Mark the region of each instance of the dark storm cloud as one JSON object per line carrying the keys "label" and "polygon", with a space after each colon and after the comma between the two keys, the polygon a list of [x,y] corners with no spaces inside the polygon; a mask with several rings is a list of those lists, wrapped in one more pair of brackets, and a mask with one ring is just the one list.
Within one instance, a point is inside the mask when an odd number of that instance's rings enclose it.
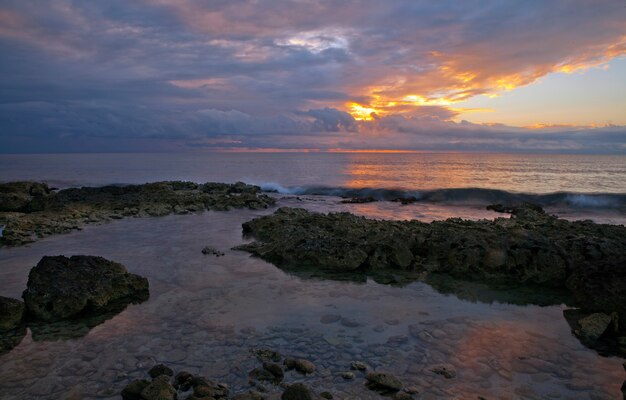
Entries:
{"label": "dark storm cloud", "polygon": [[[456,110],[431,100],[455,100],[527,84],[553,71],[573,69],[601,63],[626,52],[623,5],[618,1],[550,1],[383,2],[377,1],[239,1],[153,0],[126,2],[116,0],[92,2],[69,0],[28,2],[11,0],[0,3],[0,144],[3,151],[34,151],[100,148],[109,139],[107,150],[126,145],[140,149],[177,148],[187,145],[262,147],[365,147],[378,145],[387,148],[492,148],[537,149],[543,144],[557,148],[624,151],[618,127],[595,129],[566,128],[534,130],[455,123]],[[348,113],[353,102],[376,110],[376,120],[359,122]],[[407,95],[418,95],[421,106],[405,99]]]}

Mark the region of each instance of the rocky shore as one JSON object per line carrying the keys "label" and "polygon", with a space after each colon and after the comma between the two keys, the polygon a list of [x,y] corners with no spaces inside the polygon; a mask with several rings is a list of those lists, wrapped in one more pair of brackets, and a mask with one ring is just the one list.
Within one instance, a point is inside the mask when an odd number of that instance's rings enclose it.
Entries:
{"label": "rocky shore", "polygon": [[258,240],[238,247],[290,271],[317,270],[333,273],[364,275],[385,271],[416,271],[425,279],[431,274],[443,273],[458,278],[517,286],[563,288],[571,292],[581,312],[568,318],[575,334],[591,347],[602,337],[609,337],[619,352],[623,352],[626,333],[626,278],[626,226],[596,224],[590,221],[568,221],[548,215],[536,206],[524,205],[505,210],[511,212],[511,218],[498,218],[492,221],[471,221],[456,219],[426,223],[415,221],[387,221],[371,220],[346,213],[321,214],[293,208],[281,208],[271,215],[258,218],[243,224],[243,232]]}
{"label": "rocky shore", "polygon": [[68,232],[90,223],[99,223],[126,217],[161,216],[173,213],[182,214],[212,210],[227,210],[233,208],[266,208],[275,202],[273,198],[260,193],[259,187],[238,182],[234,184],[212,183],[198,184],[190,182],[173,181],[121,186],[88,187],[54,190],[43,183],[33,182],[16,182],[0,184],[0,226],[5,225],[1,230],[0,245],[21,245],[49,235]]}

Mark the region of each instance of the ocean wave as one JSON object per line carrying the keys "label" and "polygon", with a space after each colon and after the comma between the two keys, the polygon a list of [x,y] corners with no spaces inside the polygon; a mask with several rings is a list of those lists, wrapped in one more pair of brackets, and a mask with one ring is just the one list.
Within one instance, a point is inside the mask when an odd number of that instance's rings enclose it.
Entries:
{"label": "ocean wave", "polygon": [[413,190],[374,188],[355,188],[312,186],[305,186],[289,187],[274,183],[259,184],[263,191],[291,195],[311,195],[334,196],[345,198],[372,198],[379,201],[397,201],[405,199],[418,202],[447,203],[453,204],[480,205],[496,204],[513,205],[528,202],[546,206],[565,206],[573,208],[598,209],[626,209],[626,193],[585,193],[562,192],[543,194],[521,193],[495,189],[471,188],[438,189],[428,190]]}

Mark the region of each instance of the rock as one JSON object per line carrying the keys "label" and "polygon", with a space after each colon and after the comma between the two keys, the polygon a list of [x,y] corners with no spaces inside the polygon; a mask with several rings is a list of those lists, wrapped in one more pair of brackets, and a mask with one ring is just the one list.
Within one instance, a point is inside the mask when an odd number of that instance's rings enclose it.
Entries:
{"label": "rock", "polygon": [[263,369],[268,372],[272,374],[275,379],[279,381],[283,379],[284,375],[283,369],[278,365],[273,363],[268,362],[264,362],[263,365]]}
{"label": "rock", "polygon": [[354,197],[349,199],[345,199],[341,201],[341,203],[348,204],[358,204],[375,202],[378,200],[373,197],[369,196],[365,197]]}
{"label": "rock", "polygon": [[311,362],[307,360],[303,359],[286,359],[284,363],[287,369],[295,369],[299,372],[303,374],[311,374],[316,370],[316,366]]}
{"label": "rock", "polygon": [[248,377],[252,380],[267,381],[273,383],[278,383],[282,378],[277,380],[276,376],[269,371],[263,368],[256,368],[249,372]]}
{"label": "rock", "polygon": [[33,212],[42,210],[51,199],[53,194],[46,184],[35,182],[11,182],[9,183],[0,184],[0,212]]}
{"label": "rock", "polygon": [[350,367],[353,370],[366,371],[367,369],[367,365],[364,363],[360,361],[352,361]]}
{"label": "rock", "polygon": [[101,257],[87,256],[73,256],[69,258],[62,256],[50,257],[46,256],[30,271],[26,290],[23,295],[28,313],[36,318],[47,321],[52,321],[76,317],[83,313],[97,313],[102,312],[117,302],[129,302],[145,300],[148,296],[148,279],[127,272],[126,268],[121,264],[107,260]]}
{"label": "rock", "polygon": [[163,364],[158,364],[151,368],[148,373],[149,374],[151,378],[155,378],[159,376],[163,375],[171,377],[174,374],[172,369],[168,367]]}
{"label": "rock", "polygon": [[320,392],[320,397],[326,399],[331,400],[335,397],[330,392],[326,391],[321,393]]}
{"label": "rock", "polygon": [[457,373],[455,367],[451,364],[440,364],[433,366],[430,370],[436,374],[441,375],[447,379],[451,379],[456,377]]}
{"label": "rock", "polygon": [[146,380],[135,380],[130,383],[122,390],[121,395],[123,400],[142,400],[141,394],[144,389],[151,383]]}
{"label": "rock", "polygon": [[346,380],[351,380],[355,379],[355,374],[352,372],[342,372],[341,375],[342,378]]}
{"label": "rock", "polygon": [[321,317],[320,322],[323,324],[329,324],[337,322],[342,320],[342,318],[340,315],[328,314],[330,315],[325,315]]}
{"label": "rock", "polygon": [[145,386],[141,392],[141,398],[144,400],[175,400],[177,397],[176,393],[176,389],[169,383],[169,379],[167,376],[161,375]]}
{"label": "rock", "polygon": [[229,389],[227,385],[222,383],[217,383],[213,381],[206,379],[202,377],[194,377],[192,381],[193,393],[193,397],[200,399],[204,398],[207,399],[219,400],[220,399],[227,399],[229,395]]}
{"label": "rock", "polygon": [[206,255],[213,255],[217,257],[223,256],[226,254],[212,247],[207,246],[202,249],[202,253]]}
{"label": "rock", "polygon": [[252,349],[251,351],[254,356],[260,361],[269,361],[278,362],[282,360],[282,355],[278,352],[274,351],[270,349],[262,348],[258,349]]}
{"label": "rock", "polygon": [[607,330],[612,321],[611,316],[603,313],[593,313],[578,320],[578,324],[579,328],[574,330],[575,335],[581,339],[581,340],[593,343],[599,339]]}
{"label": "rock", "polygon": [[402,389],[403,385],[401,381],[393,375],[389,373],[385,372],[371,372],[367,374],[366,379],[368,383],[368,387],[375,390],[394,391],[398,391]]}
{"label": "rock", "polygon": [[159,182],[140,185],[70,188],[53,193],[45,184],[29,182],[15,182],[0,185],[0,222],[6,225],[0,237],[0,244],[9,245],[20,245],[48,235],[69,232],[89,223],[98,223],[130,216],[159,216],[174,213],[198,212],[209,209],[222,210],[233,208],[248,208],[253,209],[266,208],[276,202],[273,198],[261,193],[259,187],[240,183],[231,184],[209,183],[200,185],[192,182]]}
{"label": "rock", "polygon": [[[590,313],[577,309],[568,309],[563,311],[563,314],[572,329],[572,333],[584,344],[588,346],[594,347],[600,338],[605,335],[612,336],[617,332],[617,327],[619,318],[617,314],[609,315],[602,313]],[[619,345],[619,337],[615,342]]]}
{"label": "rock", "polygon": [[417,198],[413,196],[408,196],[410,197],[400,197],[390,200],[393,202],[399,202],[403,205],[413,204],[419,200]]}
{"label": "rock", "polygon": [[392,400],[412,400],[413,398],[409,393],[405,392],[397,392],[392,398]]}
{"label": "rock", "polygon": [[358,327],[362,325],[362,324],[355,320],[351,318],[342,318],[341,321],[341,325],[347,327]]}
{"label": "rock", "polygon": [[313,397],[309,388],[306,384],[299,383],[288,386],[281,396],[281,400],[312,400]]}
{"label": "rock", "polygon": [[194,378],[192,374],[186,371],[182,371],[175,375],[175,382],[174,386],[178,389],[185,391],[189,390],[192,386],[193,378]]}
{"label": "rock", "polygon": [[23,317],[24,313],[25,306],[23,302],[16,299],[9,298],[0,296],[0,331],[6,331],[14,329],[19,327]]}
{"label": "rock", "polygon": [[404,389],[405,392],[409,394],[418,394],[419,392],[418,388],[414,386],[409,386]]}

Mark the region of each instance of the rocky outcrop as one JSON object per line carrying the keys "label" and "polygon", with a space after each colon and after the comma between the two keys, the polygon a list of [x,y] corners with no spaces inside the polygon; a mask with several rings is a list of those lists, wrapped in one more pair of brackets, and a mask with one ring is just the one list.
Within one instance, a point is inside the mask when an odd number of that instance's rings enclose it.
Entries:
{"label": "rocky outcrop", "polygon": [[596,224],[590,221],[566,221],[546,214],[538,207],[531,205],[510,208],[512,218],[498,218],[494,220],[470,221],[454,218],[429,224],[416,221],[385,221],[371,220],[346,213],[319,214],[302,209],[281,208],[272,215],[258,218],[243,224],[244,234],[254,236],[257,241],[238,247],[286,269],[295,270],[311,269],[338,272],[354,272],[362,274],[385,270],[408,270],[424,273],[444,273],[454,277],[478,281],[531,286],[535,285],[569,289],[577,299],[580,307],[590,312],[617,313],[620,321],[626,321],[626,226]]}
{"label": "rocky outcrop", "polygon": [[50,201],[52,192],[46,184],[35,182],[11,182],[13,183],[0,184],[0,212],[34,212],[43,210],[47,206]]}
{"label": "rocky outcrop", "polygon": [[5,225],[0,238],[0,244],[9,245],[18,245],[34,241],[41,237],[75,230],[86,224],[103,222],[126,217],[160,216],[174,213],[181,214],[213,210],[227,210],[233,208],[265,208],[275,203],[274,199],[261,193],[259,187],[238,182],[234,184],[211,183],[199,184],[191,182],[160,182],[136,185],[74,188],[54,191],[42,183],[26,182],[0,183],[0,225]]}
{"label": "rocky outcrop", "polygon": [[19,327],[21,323],[24,313],[25,308],[24,303],[18,300],[10,298],[0,296],[0,331],[7,331],[15,329]]}
{"label": "rocky outcrop", "polygon": [[127,272],[126,268],[122,265],[105,259],[101,257],[87,256],[73,256],[69,258],[62,256],[50,257],[46,256],[30,271],[26,290],[23,295],[29,315],[39,320],[52,321],[78,317],[87,313],[92,314],[106,312],[108,308],[120,302],[125,303],[144,300],[148,297],[148,279]]}

